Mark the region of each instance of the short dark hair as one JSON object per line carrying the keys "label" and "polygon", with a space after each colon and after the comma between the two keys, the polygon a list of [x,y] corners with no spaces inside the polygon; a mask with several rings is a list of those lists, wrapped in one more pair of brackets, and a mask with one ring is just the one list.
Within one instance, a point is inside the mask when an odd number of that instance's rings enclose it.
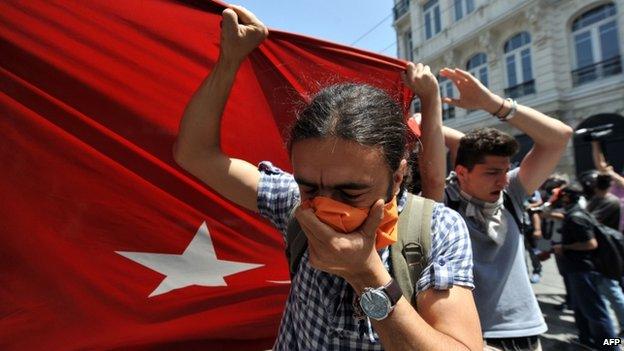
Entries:
{"label": "short dark hair", "polygon": [[595,185],[596,189],[603,190],[607,190],[611,186],[612,176],[608,174],[604,174],[600,173],[596,178],[596,183]]}
{"label": "short dark hair", "polygon": [[598,170],[592,169],[582,173],[577,177],[583,189],[584,194],[588,199],[594,195],[595,191],[598,174]]}
{"label": "short dark hair", "polygon": [[544,190],[547,194],[551,194],[554,188],[557,188],[568,184],[568,181],[564,175],[558,174],[555,173],[548,178],[547,179],[542,185],[540,189]]}
{"label": "short dark hair", "polygon": [[468,170],[472,170],[476,164],[483,163],[486,156],[498,156],[511,157],[516,154],[519,148],[519,144],[512,136],[508,134],[493,128],[480,128],[472,131],[464,135],[460,141],[456,158],[456,166],[459,165],[466,167]]}
{"label": "short dark hair", "polygon": [[562,186],[560,193],[560,197],[564,196],[568,196],[570,199],[572,203],[577,203],[582,195],[583,195],[583,189],[581,185],[578,183],[575,182]]}
{"label": "short dark hair", "polygon": [[395,171],[399,168],[401,160],[406,157],[406,148],[408,140],[408,132],[401,106],[383,90],[366,84],[346,83],[328,86],[317,93],[306,107],[300,112],[296,121],[291,130],[287,148],[292,151],[292,144],[305,139],[335,137],[359,143],[366,146],[381,147],[385,160],[391,171]]}

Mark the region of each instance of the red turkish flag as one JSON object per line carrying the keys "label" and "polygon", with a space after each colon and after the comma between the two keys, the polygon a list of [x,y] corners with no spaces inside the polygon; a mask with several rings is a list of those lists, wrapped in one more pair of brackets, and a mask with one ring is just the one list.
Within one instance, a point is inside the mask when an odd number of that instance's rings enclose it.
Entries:
{"label": "red turkish flag", "polygon": [[[185,105],[217,59],[222,5],[214,2],[141,1],[137,0],[43,1],[0,1],[0,201],[0,350],[144,349],[261,350],[272,346],[289,286],[281,235],[263,219],[228,202],[175,165],[171,150]],[[222,141],[225,152],[254,163],[267,159],[286,169],[290,168],[282,134],[308,96],[329,83],[348,81],[366,82],[387,89],[407,106],[410,97],[398,75],[405,65],[400,61],[327,42],[272,30],[269,37],[241,67],[223,118]]]}

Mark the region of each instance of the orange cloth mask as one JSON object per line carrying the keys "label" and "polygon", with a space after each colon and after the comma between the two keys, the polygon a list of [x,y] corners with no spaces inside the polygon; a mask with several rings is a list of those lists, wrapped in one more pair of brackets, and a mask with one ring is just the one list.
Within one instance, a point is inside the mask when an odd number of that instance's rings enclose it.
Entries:
{"label": "orange cloth mask", "polygon": [[[310,200],[306,200],[302,205],[305,208],[312,208],[316,216],[324,223],[330,226],[335,230],[344,233],[348,233],[352,232],[362,225],[368,216],[370,209],[353,207],[326,197],[318,196]],[[376,232],[376,249],[379,250],[396,242],[398,233],[397,226],[399,216],[398,215],[396,197],[384,205],[384,216]]]}

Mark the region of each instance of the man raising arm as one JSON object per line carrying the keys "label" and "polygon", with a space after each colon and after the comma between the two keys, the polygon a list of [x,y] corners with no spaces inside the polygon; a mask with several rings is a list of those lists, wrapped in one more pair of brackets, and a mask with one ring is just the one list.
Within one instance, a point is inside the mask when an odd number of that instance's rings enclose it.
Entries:
{"label": "man raising arm", "polygon": [[[380,220],[393,221],[404,206],[407,196],[400,190],[406,165],[404,157],[407,130],[400,105],[381,89],[361,84],[336,84],[321,90],[299,116],[293,128],[289,145],[293,174],[285,172],[267,162],[261,163],[258,169],[245,161],[233,159],[221,151],[219,144],[220,118],[239,65],[267,34],[266,28],[252,14],[240,7],[224,10],[220,59],[214,69],[191,100],[184,114],[174,154],[180,165],[225,197],[267,218],[285,235],[294,211],[308,242],[308,250],[303,254],[295,272],[275,346],[276,350],[382,349],[459,350],[478,350],[482,348],[479,324],[472,296],[472,259],[467,231],[460,217],[439,204],[435,205],[431,220],[431,254],[415,288],[418,293],[418,312],[404,297],[383,295],[385,287],[396,287],[389,271],[389,248],[396,223],[386,232],[380,228]],[[366,211],[366,221],[353,230],[339,231],[321,221],[317,209],[334,210],[337,206],[345,212]],[[379,292],[378,297],[387,297],[386,314],[375,314],[380,321],[356,318],[354,306],[363,290]],[[429,85],[431,91],[437,91],[437,85]]]}
{"label": "man raising arm", "polygon": [[528,196],[541,186],[554,170],[565,150],[573,132],[571,128],[563,123],[527,106],[520,105],[512,99],[504,99],[490,91],[468,72],[458,69],[450,69],[446,68],[441,71],[442,75],[452,80],[460,92],[460,99],[443,98],[443,102],[466,109],[481,109],[508,123],[528,135],[534,141],[534,146],[524,158],[520,164],[519,178]]}
{"label": "man raising arm", "polygon": [[[201,85],[187,106],[180,124],[178,137],[174,147],[174,159],[182,167],[226,198],[252,211],[257,211],[256,197],[259,172],[255,166],[246,161],[232,158],[222,152],[220,145],[220,129],[221,117],[239,66],[251,51],[257,47],[268,35],[268,29],[250,12],[241,7],[233,6],[223,11],[220,55],[211,73]],[[244,25],[238,25],[239,18]]]}
{"label": "man raising arm", "polygon": [[469,73],[462,70],[445,68],[439,74],[452,80],[460,93],[459,99],[444,98],[443,102],[467,109],[481,109],[525,132],[534,142],[534,146],[524,158],[519,168],[510,171],[511,157],[518,151],[518,143],[512,136],[492,128],[484,128],[469,132],[457,142],[459,135],[446,128],[447,143],[451,149],[457,145],[454,171],[447,186],[445,202],[460,213],[466,221],[470,233],[474,257],[475,297],[487,350],[541,350],[539,337],[547,328],[530,285],[525,263],[520,219],[525,198],[535,191],[553,171],[565,149],[572,132],[568,126],[529,107],[518,105],[514,100],[502,98],[491,92]]}

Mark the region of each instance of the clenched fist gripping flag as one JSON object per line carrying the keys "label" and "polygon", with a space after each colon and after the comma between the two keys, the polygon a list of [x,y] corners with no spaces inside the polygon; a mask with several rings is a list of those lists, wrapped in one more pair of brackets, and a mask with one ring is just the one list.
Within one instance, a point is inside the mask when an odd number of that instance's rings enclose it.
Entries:
{"label": "clenched fist gripping flag", "polygon": [[[272,346],[289,287],[281,235],[259,217],[232,204],[176,166],[172,158],[172,147],[184,106],[217,59],[222,4],[207,1],[109,0],[70,1],[2,0],[0,5],[0,350],[200,349],[205,350],[262,350]],[[401,62],[355,49],[287,33],[274,31],[240,68],[222,123],[222,146],[228,154],[254,162],[267,159],[288,170],[288,156],[284,146],[284,132],[307,97],[326,84],[344,81],[368,82],[391,92],[405,103],[410,99],[400,81]]]}

